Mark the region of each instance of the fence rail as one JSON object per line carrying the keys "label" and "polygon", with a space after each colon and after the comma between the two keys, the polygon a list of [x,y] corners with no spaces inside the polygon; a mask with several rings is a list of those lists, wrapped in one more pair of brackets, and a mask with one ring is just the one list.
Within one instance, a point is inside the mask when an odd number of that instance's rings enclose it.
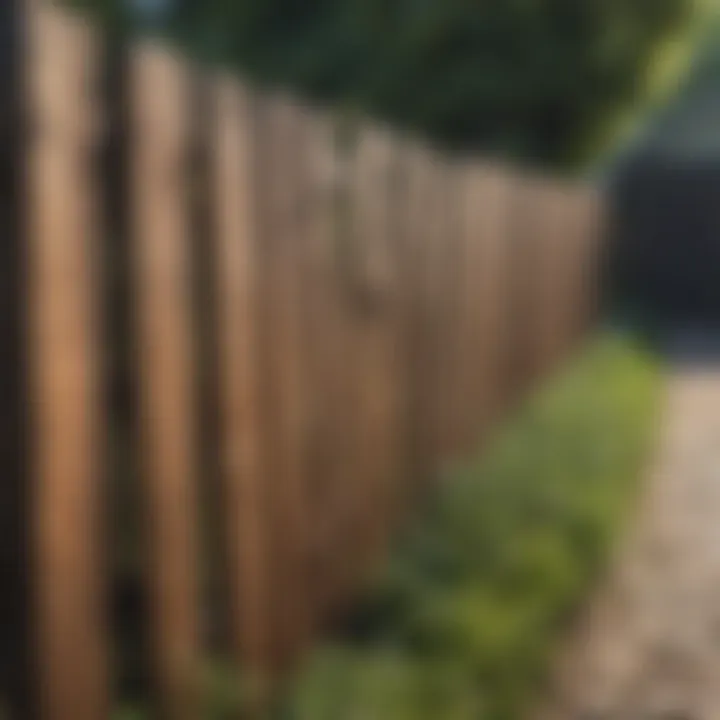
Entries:
{"label": "fence rail", "polygon": [[[230,654],[244,672],[267,678],[288,669],[313,639],[339,618],[386,553],[393,535],[427,493],[443,462],[473,449],[516,401],[569,354],[593,319],[602,207],[595,191],[477,161],[453,159],[378,125],[363,123],[350,139],[330,113],[311,109],[280,93],[261,93],[220,72],[199,71],[163,47],[144,40],[111,61],[99,35],[85,19],[39,2],[28,3],[23,74],[30,136],[16,153],[25,168],[21,248],[26,259],[8,270],[25,272],[10,309],[26,322],[26,370],[3,354],[4,367],[11,368],[30,416],[25,447],[29,468],[16,461],[8,476],[8,500],[26,520],[32,602],[23,637],[35,660],[30,693],[42,720],[97,720],[108,716],[127,657],[149,654],[152,680],[165,718],[199,718],[199,669],[208,654]],[[3,340],[20,337],[8,322]],[[142,621],[125,625],[134,611]]]}

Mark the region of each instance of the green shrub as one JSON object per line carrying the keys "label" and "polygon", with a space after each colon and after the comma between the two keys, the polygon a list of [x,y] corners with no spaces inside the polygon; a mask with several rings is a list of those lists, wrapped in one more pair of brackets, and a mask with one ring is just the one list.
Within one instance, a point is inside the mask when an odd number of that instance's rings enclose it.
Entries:
{"label": "green shrub", "polygon": [[489,451],[457,468],[429,514],[399,549],[368,602],[359,613],[350,636],[318,652],[304,668],[286,699],[279,717],[296,720],[516,720],[534,696],[543,679],[555,638],[600,568],[629,509],[648,452],[658,411],[659,384],[656,364],[651,357],[624,338],[606,337],[593,344],[575,366],[539,394]]}

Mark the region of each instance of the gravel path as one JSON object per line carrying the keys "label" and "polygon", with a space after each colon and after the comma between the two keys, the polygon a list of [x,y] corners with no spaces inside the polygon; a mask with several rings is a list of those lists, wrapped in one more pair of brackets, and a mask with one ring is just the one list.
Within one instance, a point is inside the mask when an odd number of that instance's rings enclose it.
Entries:
{"label": "gravel path", "polygon": [[694,360],[679,358],[669,376],[663,437],[632,528],[610,572],[562,650],[548,703],[532,720],[720,720],[720,359],[702,359],[694,352]]}

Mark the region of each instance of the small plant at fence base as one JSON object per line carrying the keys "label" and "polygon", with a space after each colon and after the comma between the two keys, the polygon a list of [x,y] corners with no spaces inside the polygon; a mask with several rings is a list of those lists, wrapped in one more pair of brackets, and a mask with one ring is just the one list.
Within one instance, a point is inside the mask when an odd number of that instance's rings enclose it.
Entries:
{"label": "small plant at fence base", "polygon": [[658,384],[653,360],[625,340],[610,337],[595,344],[568,374],[543,391],[488,453],[457,468],[433,510],[399,550],[372,597],[357,616],[348,638],[316,654],[297,680],[279,716],[286,720],[438,720],[516,720],[540,687],[556,637],[601,566],[628,510],[648,453],[657,412]]}

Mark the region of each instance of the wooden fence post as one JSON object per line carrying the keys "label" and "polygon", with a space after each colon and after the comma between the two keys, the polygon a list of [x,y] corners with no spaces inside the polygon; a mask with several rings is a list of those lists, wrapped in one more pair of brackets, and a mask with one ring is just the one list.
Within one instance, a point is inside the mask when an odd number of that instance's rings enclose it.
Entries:
{"label": "wooden fence post", "polygon": [[225,77],[214,82],[215,116],[212,126],[213,209],[215,237],[213,271],[217,287],[219,352],[218,395],[220,414],[220,460],[226,551],[232,643],[239,666],[263,685],[268,668],[270,619],[269,613],[267,510],[263,495],[262,439],[261,434],[258,385],[259,373],[257,349],[258,329],[257,285],[258,237],[256,192],[253,160],[254,96],[231,78]]}
{"label": "wooden fence post", "polygon": [[329,116],[321,115],[307,119],[308,199],[308,219],[305,267],[305,315],[308,393],[312,396],[308,420],[308,460],[309,498],[308,512],[313,514],[308,524],[311,535],[311,559],[309,581],[317,629],[333,621],[347,603],[352,574],[349,563],[342,561],[351,549],[351,519],[354,511],[352,487],[348,487],[355,473],[349,460],[351,419],[350,404],[352,355],[350,351],[348,318],[344,284],[344,246],[347,219],[346,208],[349,170],[339,151],[336,120]]}
{"label": "wooden fence post", "polygon": [[29,359],[31,386],[33,522],[37,644],[40,713],[43,720],[96,720],[108,715],[106,625],[104,606],[101,529],[101,461],[105,442],[103,418],[101,414],[98,271],[99,235],[96,179],[89,163],[98,140],[99,109],[93,92],[96,81],[97,47],[89,27],[80,19],[50,7],[33,7],[30,18],[31,116],[35,131],[29,151],[28,247]]}
{"label": "wooden fence post", "polygon": [[481,441],[484,432],[500,411],[503,353],[508,341],[503,313],[506,309],[504,293],[507,268],[508,186],[508,175],[494,166],[473,162],[467,169],[463,191],[465,260],[462,265],[463,287],[466,300],[464,332],[465,345],[462,380],[466,397],[465,418],[465,451],[473,451]]}
{"label": "wooden fence post", "polygon": [[438,287],[436,300],[440,317],[438,326],[440,355],[439,398],[440,403],[439,410],[441,454],[444,461],[456,460],[460,447],[461,409],[464,399],[460,385],[459,371],[462,360],[461,333],[461,316],[463,300],[461,287],[465,248],[462,243],[465,218],[462,213],[462,171],[455,158],[441,160],[440,179],[442,186],[437,190],[441,194],[440,231],[437,242],[442,254],[436,267]]}
{"label": "wooden fence post", "polygon": [[264,479],[270,511],[271,597],[273,624],[273,654],[277,670],[284,670],[307,643],[311,625],[307,579],[310,546],[306,512],[307,496],[306,456],[307,420],[302,318],[305,299],[301,262],[306,230],[302,199],[305,189],[301,174],[302,150],[300,146],[305,140],[300,109],[287,99],[274,95],[260,99],[260,119],[255,137],[258,190],[261,194],[258,269],[260,316],[260,350],[264,450]]}
{"label": "wooden fence post", "polygon": [[399,304],[397,288],[398,266],[392,222],[393,205],[392,180],[395,158],[394,149],[386,129],[367,127],[361,131],[358,138],[353,207],[353,214],[356,267],[353,307],[354,313],[355,337],[358,343],[355,411],[357,415],[357,467],[364,469],[359,478],[358,495],[362,496],[360,516],[360,573],[372,571],[387,546],[393,505],[393,486],[400,471],[398,425],[400,414],[398,386],[400,353],[397,326]]}
{"label": "wooden fence post", "polygon": [[423,241],[425,245],[426,269],[423,278],[423,290],[427,328],[426,347],[428,353],[426,385],[424,390],[427,416],[427,439],[433,474],[438,473],[447,457],[448,438],[449,390],[448,382],[451,335],[447,319],[451,314],[453,276],[455,271],[455,245],[452,240],[450,217],[450,190],[447,181],[449,171],[443,156],[431,152],[427,161],[428,187],[425,208],[425,229]]}
{"label": "wooden fence post", "polygon": [[508,246],[506,284],[506,302],[508,311],[505,317],[508,339],[506,357],[506,407],[514,408],[531,386],[533,372],[530,340],[533,336],[537,320],[536,309],[532,302],[532,290],[536,280],[533,251],[537,246],[540,219],[537,214],[538,208],[537,200],[540,187],[538,177],[514,174],[512,183],[511,204],[511,218],[506,241]]}
{"label": "wooden fence post", "polygon": [[401,269],[400,299],[401,305],[402,364],[401,370],[403,391],[401,421],[402,436],[400,440],[403,454],[402,474],[397,480],[398,487],[396,491],[400,505],[398,519],[401,523],[410,518],[429,484],[433,463],[430,438],[431,425],[429,399],[429,386],[431,374],[431,345],[427,286],[429,225],[432,194],[429,153],[417,141],[404,142],[401,170],[404,174],[403,193],[397,204],[401,219],[401,245],[402,257],[397,258]]}
{"label": "wooden fence post", "polygon": [[35,718],[37,709],[32,685],[35,675],[32,659],[31,637],[30,555],[28,525],[30,506],[27,460],[28,455],[27,420],[27,353],[25,331],[27,298],[25,293],[26,257],[24,204],[27,196],[23,183],[26,158],[25,150],[26,56],[27,3],[21,0],[0,3],[0,402],[4,410],[0,416],[0,548],[0,617],[4,618],[0,625],[0,696],[7,705],[7,712],[13,717]]}
{"label": "wooden fence post", "polygon": [[459,209],[458,238],[462,261],[458,264],[457,283],[458,302],[456,322],[458,330],[456,378],[458,399],[457,438],[458,452],[464,454],[471,452],[478,438],[476,422],[479,414],[477,400],[482,382],[483,329],[481,320],[483,311],[480,294],[483,268],[482,245],[484,239],[478,232],[477,218],[479,213],[491,211],[476,180],[479,172],[474,164],[467,162],[458,166],[457,188]]}
{"label": "wooden fence post", "polygon": [[532,282],[532,302],[535,308],[535,322],[530,329],[530,335],[527,347],[532,355],[533,371],[540,375],[552,369],[557,359],[557,319],[562,300],[558,292],[558,258],[562,250],[562,237],[557,208],[557,188],[549,185],[542,189],[542,202],[536,210],[535,224],[536,228],[535,241],[533,245],[534,266],[535,270]]}
{"label": "wooden fence post", "polygon": [[428,275],[430,271],[429,243],[432,239],[432,205],[433,195],[430,153],[419,143],[408,143],[406,151],[406,197],[403,207],[405,216],[404,263],[404,313],[406,393],[405,412],[407,468],[408,476],[403,484],[403,501],[408,506],[403,514],[408,518],[426,491],[433,473],[431,385],[432,381],[432,356],[431,310],[428,289]]}
{"label": "wooden fence post", "polygon": [[196,414],[193,399],[194,362],[191,335],[191,294],[187,204],[188,76],[181,64],[166,51],[148,44],[137,47],[131,59],[132,220],[137,311],[141,449],[150,548],[148,566],[156,677],[162,714],[172,720],[198,718],[199,644],[196,487]]}

